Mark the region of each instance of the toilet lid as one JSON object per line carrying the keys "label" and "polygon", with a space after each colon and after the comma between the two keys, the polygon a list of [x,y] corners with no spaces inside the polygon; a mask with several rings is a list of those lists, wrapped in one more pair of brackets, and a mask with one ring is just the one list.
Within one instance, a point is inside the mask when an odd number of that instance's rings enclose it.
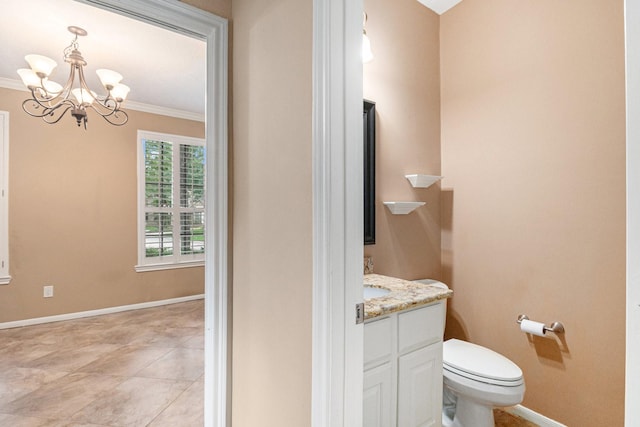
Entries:
{"label": "toilet lid", "polygon": [[443,361],[445,369],[448,367],[454,368],[457,373],[463,375],[466,373],[484,379],[511,382],[518,382],[522,380],[522,371],[515,363],[500,354],[481,346],[468,342],[455,339],[450,339],[443,343]]}

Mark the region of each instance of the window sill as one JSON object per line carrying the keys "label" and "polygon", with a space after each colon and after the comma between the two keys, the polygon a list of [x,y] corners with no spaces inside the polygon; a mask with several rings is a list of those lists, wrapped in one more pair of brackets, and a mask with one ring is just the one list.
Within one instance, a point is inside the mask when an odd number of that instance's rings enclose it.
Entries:
{"label": "window sill", "polygon": [[201,267],[205,265],[205,261],[201,260],[199,261],[191,261],[176,263],[153,264],[139,265],[135,265],[135,272],[143,272],[164,270],[177,269],[182,268]]}
{"label": "window sill", "polygon": [[5,285],[9,284],[11,280],[11,276],[0,276],[0,285]]}

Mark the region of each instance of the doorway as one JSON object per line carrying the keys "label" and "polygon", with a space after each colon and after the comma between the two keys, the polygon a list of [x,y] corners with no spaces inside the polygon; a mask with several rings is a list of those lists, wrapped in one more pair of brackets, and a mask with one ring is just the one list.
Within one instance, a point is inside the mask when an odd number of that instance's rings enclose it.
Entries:
{"label": "doorway", "polygon": [[145,0],[124,3],[116,0],[77,0],[82,2],[206,41],[207,47],[206,145],[207,149],[207,226],[206,231],[207,251],[205,257],[205,427],[222,427],[227,425],[227,393],[228,389],[227,366],[227,234],[227,199],[227,72],[228,66],[227,51],[228,41],[227,20],[180,3],[168,3]]}

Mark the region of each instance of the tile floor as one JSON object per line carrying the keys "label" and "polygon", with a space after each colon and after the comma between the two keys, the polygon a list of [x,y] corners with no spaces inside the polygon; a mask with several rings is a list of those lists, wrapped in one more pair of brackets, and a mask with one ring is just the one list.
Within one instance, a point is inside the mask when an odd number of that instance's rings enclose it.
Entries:
{"label": "tile floor", "polygon": [[0,427],[93,427],[104,426],[201,427],[203,423],[203,379],[204,365],[203,321],[204,317],[203,300],[154,308],[0,331]]}
{"label": "tile floor", "polygon": [[[203,331],[204,311],[203,300],[82,319],[6,330],[0,330],[0,427],[141,427],[201,427],[203,423]],[[537,427],[532,424],[497,409],[496,414],[496,427]]]}
{"label": "tile floor", "polygon": [[495,424],[496,427],[539,427],[538,425],[530,422],[519,417],[506,412],[499,409],[494,410]]}

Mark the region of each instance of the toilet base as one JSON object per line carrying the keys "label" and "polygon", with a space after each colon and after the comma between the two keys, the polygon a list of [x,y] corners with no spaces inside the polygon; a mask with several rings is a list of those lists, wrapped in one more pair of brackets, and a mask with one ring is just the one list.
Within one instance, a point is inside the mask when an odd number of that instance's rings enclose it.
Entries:
{"label": "toilet base", "polygon": [[453,419],[449,418],[443,411],[442,422],[443,427],[495,427],[495,422],[493,412],[493,407],[486,406],[460,396],[458,396],[457,399],[455,413]]}

